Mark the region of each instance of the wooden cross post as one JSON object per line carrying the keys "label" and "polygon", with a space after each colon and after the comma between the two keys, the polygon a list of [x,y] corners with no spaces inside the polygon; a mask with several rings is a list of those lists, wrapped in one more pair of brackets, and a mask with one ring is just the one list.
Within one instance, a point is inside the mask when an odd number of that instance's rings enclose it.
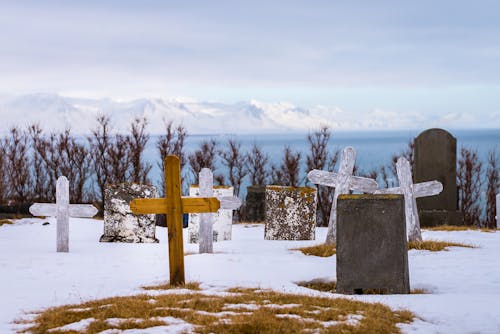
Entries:
{"label": "wooden cross post", "polygon": [[33,216],[56,216],[57,222],[57,252],[69,252],[69,217],[89,218],[95,216],[98,212],[97,208],[89,204],[69,204],[69,183],[65,175],[58,178],[56,185],[56,204],[40,203],[35,203],[28,209]]}
{"label": "wooden cross post", "polygon": [[178,156],[167,156],[165,159],[165,188],[166,198],[140,199],[133,199],[130,204],[131,211],[135,214],[167,214],[169,253],[170,283],[173,285],[185,284],[183,243],[182,230],[183,226],[182,221],[182,217],[183,213],[217,212],[220,207],[220,203],[218,199],[214,197],[181,197],[181,190],[180,164]]}
{"label": "wooden cross post", "polygon": [[500,228],[500,193],[496,195],[496,227],[499,228]]}
{"label": "wooden cross post", "polygon": [[329,244],[336,244],[336,231],[337,217],[336,213],[338,196],[342,194],[346,194],[351,190],[372,193],[376,190],[378,186],[376,181],[368,178],[353,176],[356,152],[352,147],[345,147],[341,155],[340,167],[338,173],[323,171],[314,169],[308,173],[307,177],[312,183],[335,188],[333,200],[330,215],[326,243]]}
{"label": "wooden cross post", "polygon": [[[199,253],[213,253],[213,213],[200,213],[199,240]],[[213,172],[208,168],[203,168],[199,174],[199,193],[200,197],[213,197]],[[221,203],[221,209],[232,210],[238,209],[242,204],[240,199],[235,196],[228,196],[224,197],[217,197]]]}
{"label": "wooden cross post", "polygon": [[377,190],[374,194],[403,194],[405,203],[406,229],[409,242],[410,241],[422,241],[416,198],[437,195],[443,190],[442,184],[438,181],[432,181],[413,184],[410,164],[406,158],[400,157],[397,162],[396,165],[399,187]]}

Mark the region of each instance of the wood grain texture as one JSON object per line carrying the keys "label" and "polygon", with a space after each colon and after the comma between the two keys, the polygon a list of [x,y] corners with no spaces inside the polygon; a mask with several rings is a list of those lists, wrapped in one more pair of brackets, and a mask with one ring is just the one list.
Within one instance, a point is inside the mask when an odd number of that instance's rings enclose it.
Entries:
{"label": "wood grain texture", "polygon": [[409,241],[421,241],[422,239],[416,198],[437,195],[444,189],[441,183],[437,181],[431,181],[414,184],[412,182],[412,176],[410,164],[406,158],[400,157],[397,162],[396,165],[399,187],[375,190],[375,194],[403,194],[405,202],[405,220],[407,235]]}
{"label": "wood grain texture", "polygon": [[[200,213],[199,240],[199,253],[213,253],[213,218],[211,213]],[[203,168],[199,174],[199,192],[201,197],[213,197],[213,174],[211,170],[207,168]]]}
{"label": "wood grain texture", "polygon": [[56,226],[57,234],[57,252],[69,252],[69,183],[66,177],[62,176],[58,178],[56,186],[56,194],[57,228]]}
{"label": "wood grain texture", "polygon": [[368,178],[353,176],[356,155],[355,150],[351,147],[345,147],[341,156],[340,165],[338,173],[317,170],[313,170],[309,172],[307,177],[312,183],[335,188],[330,215],[326,243],[329,244],[336,244],[337,214],[337,204],[338,196],[342,194],[347,194],[350,190],[364,192],[372,193],[376,190],[378,186],[376,181]]}

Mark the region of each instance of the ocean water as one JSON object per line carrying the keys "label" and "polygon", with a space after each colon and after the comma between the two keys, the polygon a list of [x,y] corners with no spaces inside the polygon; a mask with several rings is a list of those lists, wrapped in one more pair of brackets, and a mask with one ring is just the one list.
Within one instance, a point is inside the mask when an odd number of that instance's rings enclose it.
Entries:
{"label": "ocean water", "polygon": [[[360,170],[367,171],[390,164],[392,156],[406,149],[408,142],[420,133],[413,131],[332,131],[329,148],[337,148],[341,149],[347,146],[351,146],[357,151],[356,160]],[[305,157],[308,152],[307,133],[291,133],[289,134],[222,135],[191,135],[186,138],[186,150],[188,154],[197,149],[202,141],[214,138],[217,141],[219,148],[225,148],[229,139],[236,139],[242,144],[242,151],[247,152],[255,142],[265,152],[269,155],[271,163],[278,164],[282,161],[284,148],[287,144],[295,151],[302,152],[302,168],[301,173],[304,180],[306,172],[305,167]],[[495,148],[500,152],[500,129],[495,130],[462,130],[450,131],[457,139],[457,157],[459,157],[461,147],[466,146],[477,150],[482,161],[485,165],[488,151]],[[152,136],[145,152],[145,159],[153,164],[150,177],[154,184],[161,184],[162,174],[157,164],[160,158],[156,145],[157,137]],[[219,158],[216,173],[228,174]],[[189,182],[191,174],[187,165],[184,172]],[[248,180],[244,185],[248,185]]]}

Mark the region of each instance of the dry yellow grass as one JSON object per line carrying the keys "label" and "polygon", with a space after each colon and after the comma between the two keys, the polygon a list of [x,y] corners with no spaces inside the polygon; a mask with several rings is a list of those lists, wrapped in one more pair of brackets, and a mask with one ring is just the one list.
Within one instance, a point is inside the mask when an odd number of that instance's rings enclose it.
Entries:
{"label": "dry yellow grass", "polygon": [[425,241],[417,242],[408,242],[408,249],[425,250],[432,251],[434,252],[439,251],[448,250],[447,247],[459,247],[472,248],[476,248],[475,246],[461,243],[453,242],[440,241],[430,240],[423,240]]}
{"label": "dry yellow grass", "polygon": [[323,257],[329,257],[335,254],[336,254],[336,249],[335,245],[327,244],[318,244],[320,245],[316,245],[307,247],[296,248],[290,249],[292,250],[296,250],[300,251],[304,254],[307,255]]}
{"label": "dry yellow grass", "polygon": [[152,286],[143,286],[142,289],[147,290],[168,290],[173,289],[180,288],[199,291],[200,289],[200,283],[198,282],[188,282],[181,286],[177,285],[171,285],[170,283],[166,283]]}
{"label": "dry yellow grass", "polygon": [[432,231],[465,231],[470,230],[486,232],[495,232],[500,229],[495,229],[481,228],[473,226],[467,226],[463,225],[459,226],[447,225],[442,225],[440,226],[430,227],[424,228],[425,230]]}
{"label": "dry yellow grass", "polygon": [[[17,332],[35,334],[51,332],[57,334],[98,333],[108,329],[116,329],[147,328],[155,326],[166,326],[174,320],[192,326],[190,330],[200,333],[301,333],[305,332],[328,333],[401,333],[398,324],[413,322],[414,316],[411,312],[404,310],[394,311],[380,303],[365,303],[341,298],[337,299],[278,293],[278,292],[239,288],[222,295],[209,295],[198,292],[189,294],[173,293],[152,296],[146,294],[134,296],[109,298],[80,304],[55,307],[41,311],[33,319],[17,322],[22,323],[27,327]],[[88,321],[86,328],[80,331],[70,330],[61,327],[86,320]]]}
{"label": "dry yellow grass", "polygon": [[9,225],[14,223],[10,220],[6,219],[1,219],[0,222],[0,226],[5,225],[9,224],[7,225]]}
{"label": "dry yellow grass", "polygon": [[[336,281],[326,281],[319,279],[313,279],[315,280],[297,282],[297,285],[311,289],[320,291],[324,292],[328,292],[335,293],[336,291]],[[410,290],[410,294],[426,294],[431,293],[427,290],[420,288]],[[384,292],[380,290],[364,289],[362,294],[384,294]]]}

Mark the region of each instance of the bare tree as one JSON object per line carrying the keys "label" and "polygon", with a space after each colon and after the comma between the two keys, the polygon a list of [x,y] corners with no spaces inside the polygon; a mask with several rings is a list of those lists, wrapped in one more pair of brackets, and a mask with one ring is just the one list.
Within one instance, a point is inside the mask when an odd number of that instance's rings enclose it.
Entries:
{"label": "bare tree", "polygon": [[251,150],[247,153],[246,157],[245,166],[247,172],[250,177],[251,185],[265,185],[269,174],[268,170],[269,156],[261,150],[261,148],[255,143],[254,143]]}
{"label": "bare tree", "polygon": [[473,225],[480,226],[481,210],[480,203],[480,199],[482,182],[481,178],[482,164],[478,157],[477,150],[470,149],[462,146],[460,159],[458,160],[457,181],[459,189],[459,208],[464,214],[464,223],[467,225]]}
{"label": "bare tree", "polygon": [[[7,160],[5,159],[0,159],[0,203],[4,203],[5,199],[8,194],[7,183],[6,177],[7,177],[6,171],[8,164]],[[6,141],[4,140],[0,140],[0,155],[5,158],[6,152]]]}
{"label": "bare tree", "polygon": [[[213,139],[201,141],[199,148],[192,153],[188,157],[189,164],[191,168],[192,174],[194,178],[194,183],[197,184],[199,183],[199,174],[202,168],[208,168],[215,172],[215,162],[217,151],[217,142]],[[220,184],[221,180],[220,178],[215,180]],[[215,178],[219,176],[214,176]]]}
{"label": "bare tree", "polygon": [[222,163],[228,168],[228,173],[229,183],[233,186],[235,195],[239,196],[241,185],[245,177],[248,173],[248,171],[245,167],[247,158],[247,156],[241,153],[241,143],[236,141],[235,139],[229,139],[227,145],[227,150],[222,149],[220,153],[222,159]]}
{"label": "bare tree", "polygon": [[98,188],[97,199],[100,201],[101,209],[103,208],[104,194],[105,188],[109,181],[111,172],[110,171],[110,167],[108,163],[109,159],[109,152],[112,145],[112,139],[110,133],[110,117],[103,115],[99,115],[97,118],[97,126],[92,130],[92,134],[88,138],[91,154],[93,161],[93,170]]}
{"label": "bare tree", "polygon": [[405,157],[410,164],[410,166],[413,170],[414,162],[414,150],[415,148],[414,139],[410,139],[407,144],[407,147],[398,153],[392,155],[391,159],[392,161],[390,165],[385,167],[392,172],[390,177],[387,176],[386,171],[384,171],[385,176],[383,181],[389,186],[394,187],[396,186],[397,175],[396,164],[400,157]]}
{"label": "bare tree", "polygon": [[113,139],[108,149],[107,160],[106,162],[109,164],[109,175],[107,176],[108,184],[115,184],[127,182],[129,181],[129,171],[131,163],[131,156],[129,153],[129,145],[127,136],[116,134]]}
{"label": "bare tree", "polygon": [[[306,157],[306,164],[307,170],[317,169],[322,170],[333,171],[339,157],[340,150],[336,148],[331,151],[328,150],[328,146],[331,135],[330,129],[325,126],[312,133],[308,134],[307,139],[309,146],[309,153]],[[317,203],[317,226],[327,226],[329,221],[330,211],[334,188],[318,185]]]}
{"label": "bare tree", "polygon": [[[159,168],[163,171],[165,170],[164,160],[166,156],[171,155],[175,155],[179,158],[180,162],[181,174],[181,182],[184,183],[184,176],[183,171],[187,161],[186,155],[184,151],[184,146],[185,140],[188,134],[185,128],[181,125],[178,125],[175,129],[173,125],[173,121],[165,122],[165,134],[160,136],[159,137],[156,144],[158,150],[160,154],[161,160],[158,164]],[[163,194],[164,192],[165,183],[162,176],[161,188]]]}
{"label": "bare tree", "polygon": [[148,175],[152,167],[150,163],[143,161],[143,154],[150,137],[145,131],[148,123],[146,118],[136,118],[131,122],[130,134],[127,138],[128,147],[130,158],[129,158],[131,165],[130,176],[129,180],[132,182],[141,183],[148,183]]}
{"label": "bare tree", "polygon": [[38,202],[43,202],[51,200],[50,191],[54,188],[51,188],[49,184],[50,178],[46,177],[48,172],[45,166],[43,158],[39,151],[44,142],[43,139],[43,131],[39,124],[31,124],[28,129],[31,140],[32,154],[32,161],[33,187],[33,201]]}
{"label": "bare tree", "polygon": [[4,141],[6,164],[6,179],[9,186],[8,191],[9,191],[8,196],[16,201],[18,205],[25,203],[31,198],[32,180],[30,169],[29,148],[29,136],[27,132],[15,127],[10,129],[9,137],[5,138]]}
{"label": "bare tree", "polygon": [[278,167],[273,166],[271,172],[271,176],[273,184],[290,186],[293,187],[298,187],[300,184],[299,176],[300,174],[300,166],[301,152],[293,152],[290,146],[285,146],[283,159],[281,163]]}
{"label": "bare tree", "polygon": [[486,172],[486,180],[487,184],[486,197],[486,219],[485,223],[487,228],[496,228],[496,222],[495,218],[498,213],[500,208],[496,207],[496,196],[500,191],[500,178],[499,155],[497,149],[491,149],[488,153],[488,162]]}

